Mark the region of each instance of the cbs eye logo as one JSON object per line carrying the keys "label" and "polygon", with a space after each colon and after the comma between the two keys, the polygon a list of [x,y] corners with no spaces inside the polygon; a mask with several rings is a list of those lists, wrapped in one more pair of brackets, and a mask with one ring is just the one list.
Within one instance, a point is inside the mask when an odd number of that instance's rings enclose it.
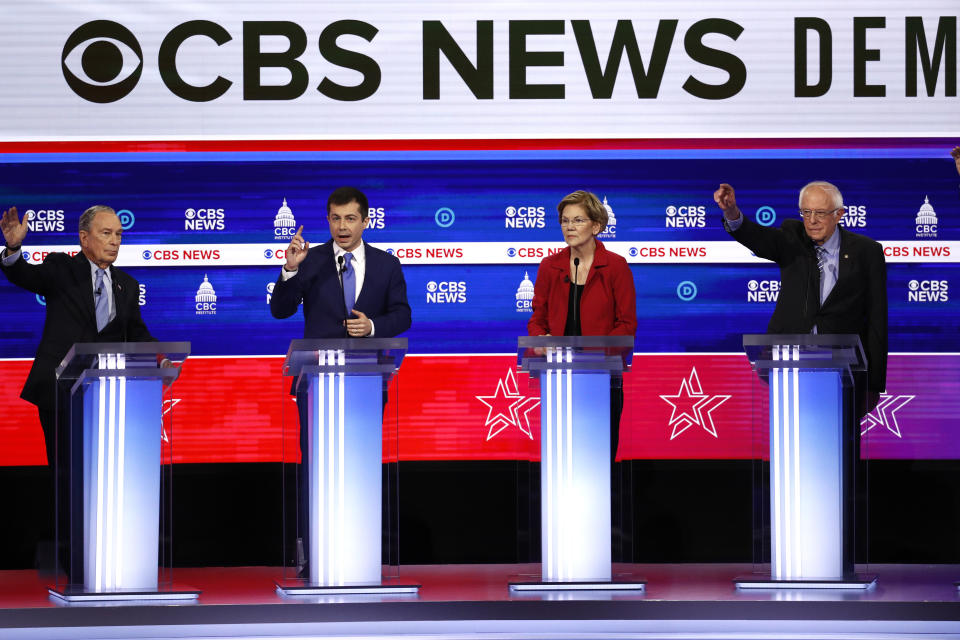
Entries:
{"label": "cbs eye logo", "polygon": [[133,33],[118,23],[106,20],[96,20],[80,26],[69,36],[64,45],[61,58],[62,71],[66,82],[77,95],[91,102],[106,103],[117,101],[130,93],[139,81],[143,68],[143,56],[141,48]]}

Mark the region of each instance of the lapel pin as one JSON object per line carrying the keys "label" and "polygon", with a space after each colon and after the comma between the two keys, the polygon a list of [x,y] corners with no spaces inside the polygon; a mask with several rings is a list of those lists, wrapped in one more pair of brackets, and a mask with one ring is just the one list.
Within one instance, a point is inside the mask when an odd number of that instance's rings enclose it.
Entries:
{"label": "lapel pin", "polygon": [[846,260],[849,257],[848,254],[844,254],[843,258],[844,257]]}

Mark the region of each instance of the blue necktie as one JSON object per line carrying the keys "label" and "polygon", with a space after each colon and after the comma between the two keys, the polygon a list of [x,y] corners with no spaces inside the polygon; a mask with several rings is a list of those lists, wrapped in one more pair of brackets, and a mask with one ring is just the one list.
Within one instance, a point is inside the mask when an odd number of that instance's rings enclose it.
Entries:
{"label": "blue necktie", "polygon": [[102,331],[104,327],[108,324],[110,312],[108,294],[106,290],[105,273],[103,269],[98,268],[96,272],[95,293],[95,306],[97,326],[98,332]]}
{"label": "blue necktie", "polygon": [[344,300],[347,317],[350,317],[353,308],[355,303],[356,277],[355,270],[351,264],[353,257],[352,253],[344,253],[344,271],[342,277]]}

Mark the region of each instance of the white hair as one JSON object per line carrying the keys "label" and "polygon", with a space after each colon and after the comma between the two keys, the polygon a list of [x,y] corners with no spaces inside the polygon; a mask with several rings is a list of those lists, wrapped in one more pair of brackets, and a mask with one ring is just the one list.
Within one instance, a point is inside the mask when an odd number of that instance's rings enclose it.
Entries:
{"label": "white hair", "polygon": [[113,214],[115,213],[114,209],[105,205],[94,205],[84,211],[79,220],[79,230],[89,232],[91,224],[97,213],[106,212]]}
{"label": "white hair", "polygon": [[834,208],[839,208],[843,207],[843,198],[839,189],[831,183],[826,181],[813,181],[806,184],[800,191],[798,201],[798,207],[803,208],[803,198],[808,189],[815,188],[820,188],[832,197]]}

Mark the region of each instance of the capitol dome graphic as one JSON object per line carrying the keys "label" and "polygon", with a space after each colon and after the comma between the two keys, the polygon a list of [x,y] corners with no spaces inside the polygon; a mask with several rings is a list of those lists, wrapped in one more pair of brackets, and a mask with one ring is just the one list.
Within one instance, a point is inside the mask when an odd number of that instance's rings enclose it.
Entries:
{"label": "capitol dome graphic", "polygon": [[598,235],[602,237],[614,238],[617,221],[616,217],[612,208],[609,204],[605,195],[602,202],[608,216],[607,225],[602,232]]}
{"label": "capitol dome graphic", "polygon": [[929,197],[925,196],[924,202],[921,206],[916,215],[915,222],[917,233],[917,237],[924,238],[936,238],[938,221],[935,211],[929,201]]}
{"label": "capitol dome graphic", "polygon": [[274,220],[275,238],[279,240],[292,238],[295,233],[296,222],[291,209],[288,205],[284,197],[282,206],[278,210]]}
{"label": "capitol dome graphic", "polygon": [[519,286],[516,292],[516,308],[518,312],[525,312],[531,310],[531,303],[534,296],[534,284],[529,278],[529,273],[526,271],[524,277]]}
{"label": "capitol dome graphic", "polygon": [[195,298],[195,302],[199,303],[212,302],[217,302],[217,297],[215,291],[210,283],[206,274],[205,273],[203,284],[202,282],[197,292]]}

